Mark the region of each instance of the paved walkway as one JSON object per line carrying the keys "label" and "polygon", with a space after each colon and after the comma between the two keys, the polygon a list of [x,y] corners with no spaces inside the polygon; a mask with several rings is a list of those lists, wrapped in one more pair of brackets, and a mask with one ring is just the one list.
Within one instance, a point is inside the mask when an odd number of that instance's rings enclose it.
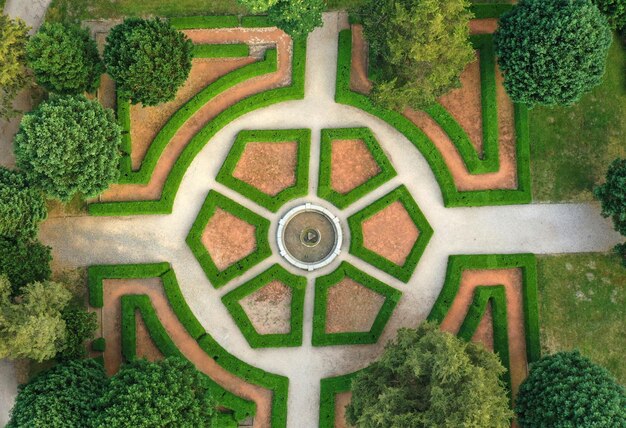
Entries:
{"label": "paved walkway", "polygon": [[[307,57],[305,100],[283,103],[247,114],[222,129],[194,160],[184,177],[171,215],[121,218],[57,218],[48,220],[42,227],[42,240],[53,247],[54,262],[58,268],[84,266],[98,263],[171,262],[177,274],[183,293],[196,316],[221,345],[238,358],[269,371],[290,377],[288,427],[317,427],[320,378],[341,374],[363,367],[380,354],[383,345],[399,327],[416,325],[426,317],[442,287],[449,254],[533,252],[538,254],[572,252],[607,251],[621,239],[608,222],[600,216],[598,207],[591,205],[536,205],[450,209],[443,206],[440,190],[426,160],[403,135],[385,123],[359,110],[334,103],[338,32],[344,21],[336,14],[325,14],[325,26],[310,35]],[[350,215],[401,184],[406,184],[435,231],[411,281],[405,284],[347,254],[349,238],[345,240],[340,260],[346,260],[375,277],[401,290],[404,294],[379,344],[373,345],[313,348],[311,344],[314,277],[333,271],[338,262],[309,276],[304,318],[304,346],[297,348],[252,350],[219,300],[221,296],[277,262],[296,274],[303,274],[280,260],[274,239],[270,239],[274,255],[220,290],[213,289],[184,241],[208,191],[215,189],[272,220],[271,237],[275,232],[278,217],[303,200],[292,201],[275,215],[213,181],[238,131],[242,129],[287,128],[309,128],[313,131],[310,194],[316,195],[320,130],[326,127],[368,126],[373,130],[398,172],[398,176],[344,211],[340,211],[314,196],[305,198],[332,209],[343,222]]]}

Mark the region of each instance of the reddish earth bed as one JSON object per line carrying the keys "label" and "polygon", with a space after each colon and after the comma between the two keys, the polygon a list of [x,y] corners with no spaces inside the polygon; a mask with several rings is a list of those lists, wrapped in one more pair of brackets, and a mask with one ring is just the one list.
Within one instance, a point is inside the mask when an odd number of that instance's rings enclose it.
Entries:
{"label": "reddish earth bed", "polygon": [[492,307],[491,303],[488,303],[483,316],[471,340],[474,342],[481,343],[488,349],[493,352],[494,348],[493,335],[493,324]]}
{"label": "reddish earth bed", "polygon": [[406,259],[410,253],[419,235],[419,231],[403,204],[399,201],[396,201],[391,204],[364,221],[362,222],[363,242],[363,246],[400,266],[404,265]]}
{"label": "reddish earth bed", "polygon": [[283,142],[261,143],[252,142],[247,144],[233,172],[234,177],[256,188],[267,195],[274,196],[286,189],[295,185],[297,179],[296,175],[298,156],[298,142]]}
{"label": "reddish earth bed", "polygon": [[209,253],[218,270],[222,271],[238,261],[254,252],[256,248],[256,227],[244,221],[238,217],[218,207],[209,221],[202,235],[202,242]]}
{"label": "reddish earth bed", "polygon": [[334,428],[352,428],[352,425],[349,425],[346,420],[346,408],[350,403],[352,396],[352,392],[344,392],[335,395],[335,421]]}
{"label": "reddish earth bed", "polygon": [[240,303],[254,327],[259,334],[287,334],[291,331],[290,324],[292,292],[290,287],[279,281],[276,280],[269,283],[257,291],[241,300]]}
{"label": "reddish earth bed", "polygon": [[338,193],[345,194],[356,188],[381,172],[380,167],[374,158],[371,152],[362,140],[334,140],[331,145],[331,188]]}
{"label": "reddish earth bed", "polygon": [[326,333],[354,332],[369,332],[385,300],[385,297],[376,292],[365,287],[350,278],[346,277],[328,290],[327,301],[326,328]]}

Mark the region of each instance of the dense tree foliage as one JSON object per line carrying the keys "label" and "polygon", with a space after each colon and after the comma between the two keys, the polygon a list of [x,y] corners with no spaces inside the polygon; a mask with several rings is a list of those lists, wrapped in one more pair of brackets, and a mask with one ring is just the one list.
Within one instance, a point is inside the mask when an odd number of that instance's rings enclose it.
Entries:
{"label": "dense tree foliage", "polygon": [[359,8],[356,14],[363,24],[365,36],[369,44],[372,75],[374,86],[372,95],[375,101],[386,107],[402,110],[406,107],[419,108],[429,107],[439,97],[460,84],[460,75],[467,65],[475,59],[474,50],[469,41],[469,20],[472,16],[468,9],[469,0],[367,0],[363,6]]}
{"label": "dense tree foliage", "polygon": [[238,0],[238,2],[248,9],[253,13],[262,13],[267,12],[268,9],[277,3],[278,0]]}
{"label": "dense tree foliage", "polygon": [[41,28],[29,41],[26,48],[28,64],[33,71],[38,84],[51,91],[63,94],[76,94],[84,92],[93,92],[98,87],[100,76],[104,71],[104,67],[100,59],[95,41],[90,36],[88,32],[76,25],[66,25],[58,23],[46,23]]}
{"label": "dense tree foliage", "polygon": [[608,21],[612,28],[620,30],[626,28],[626,0],[593,0],[593,2],[606,17],[607,17]]}
{"label": "dense tree foliage", "polygon": [[47,216],[45,201],[40,191],[30,187],[25,174],[21,172],[10,170],[0,166],[0,236],[27,238],[36,235],[40,222],[44,220]]}
{"label": "dense tree foliage", "polygon": [[533,105],[570,105],[577,101],[582,95],[600,83],[604,74],[607,55],[612,39],[612,35],[605,18],[589,0],[521,0],[512,10],[501,17],[499,28],[494,37],[498,62],[504,74],[504,86],[513,101]]}
{"label": "dense tree foliage", "polygon": [[605,369],[594,364],[576,352],[564,352],[545,357],[532,365],[528,376],[520,387],[516,400],[515,412],[521,428],[548,427],[587,427],[610,428],[626,426],[626,396],[624,390]]}
{"label": "dense tree foliage", "polygon": [[28,358],[39,361],[53,358],[64,342],[66,337],[66,326],[61,313],[72,297],[70,292],[61,284],[53,282],[37,282],[21,287],[22,295],[15,298],[11,298],[11,285],[5,276],[0,276],[0,358]]}
{"label": "dense tree foliage", "polygon": [[49,264],[51,260],[51,249],[34,240],[3,237],[0,236],[0,275],[6,275],[12,287],[12,295],[18,295],[21,287],[33,282],[40,282],[50,279],[51,272]]}
{"label": "dense tree foliage", "polygon": [[96,101],[87,100],[83,95],[54,97],[40,104],[38,108],[24,116],[14,141],[17,164],[27,175],[32,184],[42,189],[48,196],[64,201],[70,200],[75,194],[80,192],[86,197],[95,197],[119,178],[118,166],[120,155],[119,149],[121,132],[112,110],[106,109]]}
{"label": "dense tree foliage", "polygon": [[109,386],[99,401],[101,411],[95,421],[95,426],[115,428],[131,426],[139,428],[146,427],[186,426],[190,427],[211,426],[211,422],[214,417],[216,404],[209,392],[210,381],[189,362],[181,358],[171,357],[156,363],[138,360],[124,366],[111,380]]}
{"label": "dense tree foliage", "polygon": [[18,92],[31,82],[29,74],[25,68],[26,56],[26,44],[28,40],[28,31],[29,29],[21,19],[12,19],[5,15],[0,12],[0,57],[2,60],[0,62],[0,118],[9,118],[18,113],[13,107],[13,101]]}
{"label": "dense tree foliage", "polygon": [[360,428],[418,427],[509,427],[512,413],[509,409],[508,393],[500,377],[506,372],[496,355],[473,343],[467,343],[448,333],[440,332],[435,325],[425,324],[416,329],[400,329],[396,339],[387,345],[383,354],[377,361],[357,374],[352,385],[352,401],[347,410],[348,422]]}
{"label": "dense tree foliage", "polygon": [[136,18],[129,18],[112,29],[107,38],[104,56],[107,71],[117,83],[118,93],[128,98],[134,103],[141,103],[148,106],[156,105],[174,99],[178,88],[185,82],[191,69],[192,51],[193,44],[185,35],[172,27],[165,21],[157,19],[148,20]]}
{"label": "dense tree foliage", "polygon": [[626,236],[626,159],[616,159],[610,164],[606,177],[606,182],[593,190],[596,197],[601,203],[603,216],[612,218],[616,230],[620,232],[622,235]]}
{"label": "dense tree foliage", "polygon": [[89,312],[79,306],[74,304],[70,304],[63,310],[61,315],[66,325],[66,336],[58,351],[57,358],[63,360],[80,358],[86,356],[85,341],[92,338],[94,332],[98,326],[96,312]]}
{"label": "dense tree foliage", "polygon": [[25,428],[40,427],[53,428],[84,427],[88,426],[96,410],[95,406],[97,400],[102,394],[108,382],[103,366],[91,359],[69,361],[58,365],[50,370],[40,374],[20,389],[11,413],[11,418],[7,428]]}
{"label": "dense tree foliage", "polygon": [[303,37],[307,35],[317,27],[322,26],[322,13],[326,6],[325,0],[278,0],[278,2],[267,11],[269,20],[275,25],[289,34],[293,37]]}

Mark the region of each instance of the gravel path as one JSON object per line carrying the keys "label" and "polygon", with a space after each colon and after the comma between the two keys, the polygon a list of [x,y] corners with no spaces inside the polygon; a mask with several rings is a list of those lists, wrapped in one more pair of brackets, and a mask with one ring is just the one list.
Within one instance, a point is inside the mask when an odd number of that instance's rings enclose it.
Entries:
{"label": "gravel path", "polygon": [[[42,227],[42,240],[54,248],[53,256],[57,267],[85,266],[97,263],[121,263],[167,261],[172,263],[187,301],[196,316],[221,345],[238,358],[266,370],[288,376],[290,380],[288,427],[317,427],[320,378],[341,374],[363,367],[380,354],[383,345],[399,327],[416,325],[426,317],[442,286],[449,254],[532,252],[536,254],[593,251],[607,251],[621,239],[609,223],[599,215],[599,208],[593,205],[536,205],[450,209],[444,207],[438,185],[425,159],[404,136],[385,123],[359,110],[334,103],[338,31],[345,23],[345,18],[335,13],[324,15],[325,26],[310,35],[307,62],[306,99],[283,103],[247,114],[222,129],[193,161],[183,180],[171,215],[123,218],[57,218],[48,220]],[[215,189],[272,220],[271,235],[275,234],[278,217],[303,200],[291,201],[274,215],[213,180],[236,135],[241,129],[310,128],[312,132],[310,194],[316,195],[320,130],[326,127],[368,126],[372,129],[398,172],[398,176],[344,211],[337,210],[314,195],[305,199],[331,209],[343,222],[346,233],[346,218],[401,184],[405,184],[433,227],[434,235],[409,283],[405,284],[347,254],[349,236],[344,240],[343,253],[337,260],[346,260],[375,277],[401,290],[404,294],[379,343],[375,345],[315,348],[311,346],[314,277],[332,272],[338,262],[309,276],[304,318],[304,344],[301,348],[252,350],[219,300],[222,295],[278,262],[297,275],[303,273],[279,261],[275,240],[270,239],[274,255],[218,291],[213,289],[184,241],[208,191]]]}

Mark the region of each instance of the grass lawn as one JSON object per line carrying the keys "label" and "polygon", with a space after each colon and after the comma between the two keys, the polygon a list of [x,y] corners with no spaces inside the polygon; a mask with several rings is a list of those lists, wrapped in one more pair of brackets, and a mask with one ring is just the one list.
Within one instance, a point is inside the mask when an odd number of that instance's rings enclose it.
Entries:
{"label": "grass lawn", "polygon": [[538,257],[538,277],[540,320],[542,346],[544,354],[577,348],[584,355],[610,370],[622,384],[626,386],[626,358],[624,354],[626,347],[626,310],[626,269],[621,266],[619,258],[611,254],[578,254],[574,255],[542,256]]}
{"label": "grass lawn", "polygon": [[616,35],[609,54],[606,72],[603,83],[581,99],[580,103],[568,108],[554,108],[536,107],[530,111],[530,133],[533,198],[538,201],[588,201],[593,199],[591,192],[593,186],[602,182],[609,164],[615,157],[626,157],[626,51]]}

